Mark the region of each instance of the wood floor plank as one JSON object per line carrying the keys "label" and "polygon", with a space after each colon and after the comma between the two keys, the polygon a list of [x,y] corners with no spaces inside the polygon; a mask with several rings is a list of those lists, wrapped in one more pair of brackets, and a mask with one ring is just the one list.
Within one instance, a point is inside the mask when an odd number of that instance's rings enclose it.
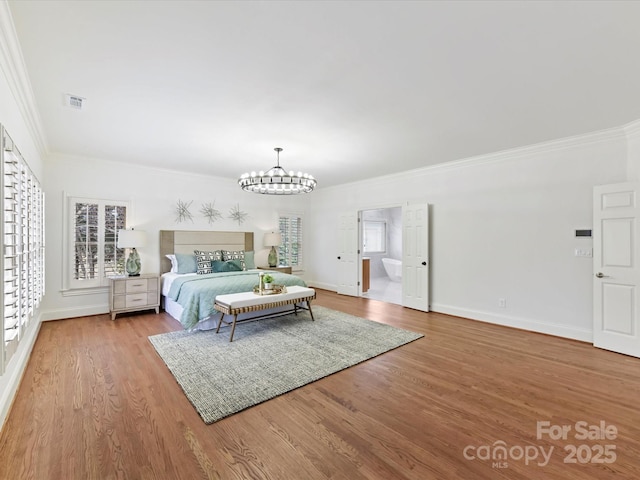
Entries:
{"label": "wood floor plank", "polygon": [[[316,304],[425,334],[423,338],[213,424],[204,424],[146,337],[182,328],[166,314],[129,314],[112,321],[108,314],[44,323],[7,422],[0,434],[0,478],[41,479],[401,479],[599,479],[640,478],[640,360],[597,349],[585,343],[434,313],[424,313],[395,305],[318,290]],[[494,459],[465,459],[465,447],[491,449],[497,445],[551,451],[547,465],[510,457],[499,466]],[[612,445],[617,459],[612,463],[566,463],[568,445],[584,446],[582,453],[592,455],[599,446]],[[603,421],[618,428],[614,440],[576,440],[575,423],[582,421],[594,426]],[[567,439],[537,436],[537,421],[573,427]]]}

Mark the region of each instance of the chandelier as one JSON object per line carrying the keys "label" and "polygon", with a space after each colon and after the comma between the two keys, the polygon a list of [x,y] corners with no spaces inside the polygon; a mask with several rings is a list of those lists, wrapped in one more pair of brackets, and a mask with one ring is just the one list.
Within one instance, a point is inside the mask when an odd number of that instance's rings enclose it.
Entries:
{"label": "chandelier", "polygon": [[277,152],[277,165],[266,172],[262,171],[258,172],[245,173],[239,178],[238,183],[243,190],[261,194],[282,195],[305,193],[309,193],[315,188],[317,183],[313,176],[306,173],[289,171],[288,174],[285,169],[280,166],[279,161],[279,154],[284,149],[277,147],[273,149]]}

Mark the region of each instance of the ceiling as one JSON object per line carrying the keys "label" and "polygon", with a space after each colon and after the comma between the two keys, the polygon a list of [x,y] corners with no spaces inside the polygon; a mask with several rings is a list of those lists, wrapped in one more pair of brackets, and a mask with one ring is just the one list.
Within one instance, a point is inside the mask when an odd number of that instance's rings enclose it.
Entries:
{"label": "ceiling", "polygon": [[[581,2],[291,1],[43,1],[9,1],[42,124],[47,151],[234,178],[246,171],[267,169],[275,164],[274,147],[282,147],[281,163],[286,169],[307,171],[317,177],[319,188],[623,125],[640,118],[640,63],[638,59],[640,2],[591,1]],[[65,93],[86,98],[82,111],[65,106]]]}

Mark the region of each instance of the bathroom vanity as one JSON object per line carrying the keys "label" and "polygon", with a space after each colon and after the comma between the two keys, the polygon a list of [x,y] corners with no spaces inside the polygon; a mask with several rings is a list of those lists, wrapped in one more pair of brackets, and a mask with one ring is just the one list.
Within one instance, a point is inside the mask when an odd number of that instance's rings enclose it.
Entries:
{"label": "bathroom vanity", "polygon": [[362,257],[362,293],[366,293],[370,287],[370,258],[366,257]]}

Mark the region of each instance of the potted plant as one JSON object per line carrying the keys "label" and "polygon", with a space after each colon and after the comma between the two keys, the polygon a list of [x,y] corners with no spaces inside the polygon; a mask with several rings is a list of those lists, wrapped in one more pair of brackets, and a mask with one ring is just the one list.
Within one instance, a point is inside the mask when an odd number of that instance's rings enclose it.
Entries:
{"label": "potted plant", "polygon": [[272,275],[268,274],[265,274],[263,277],[264,286],[266,290],[268,290],[272,289],[273,280],[274,280]]}

